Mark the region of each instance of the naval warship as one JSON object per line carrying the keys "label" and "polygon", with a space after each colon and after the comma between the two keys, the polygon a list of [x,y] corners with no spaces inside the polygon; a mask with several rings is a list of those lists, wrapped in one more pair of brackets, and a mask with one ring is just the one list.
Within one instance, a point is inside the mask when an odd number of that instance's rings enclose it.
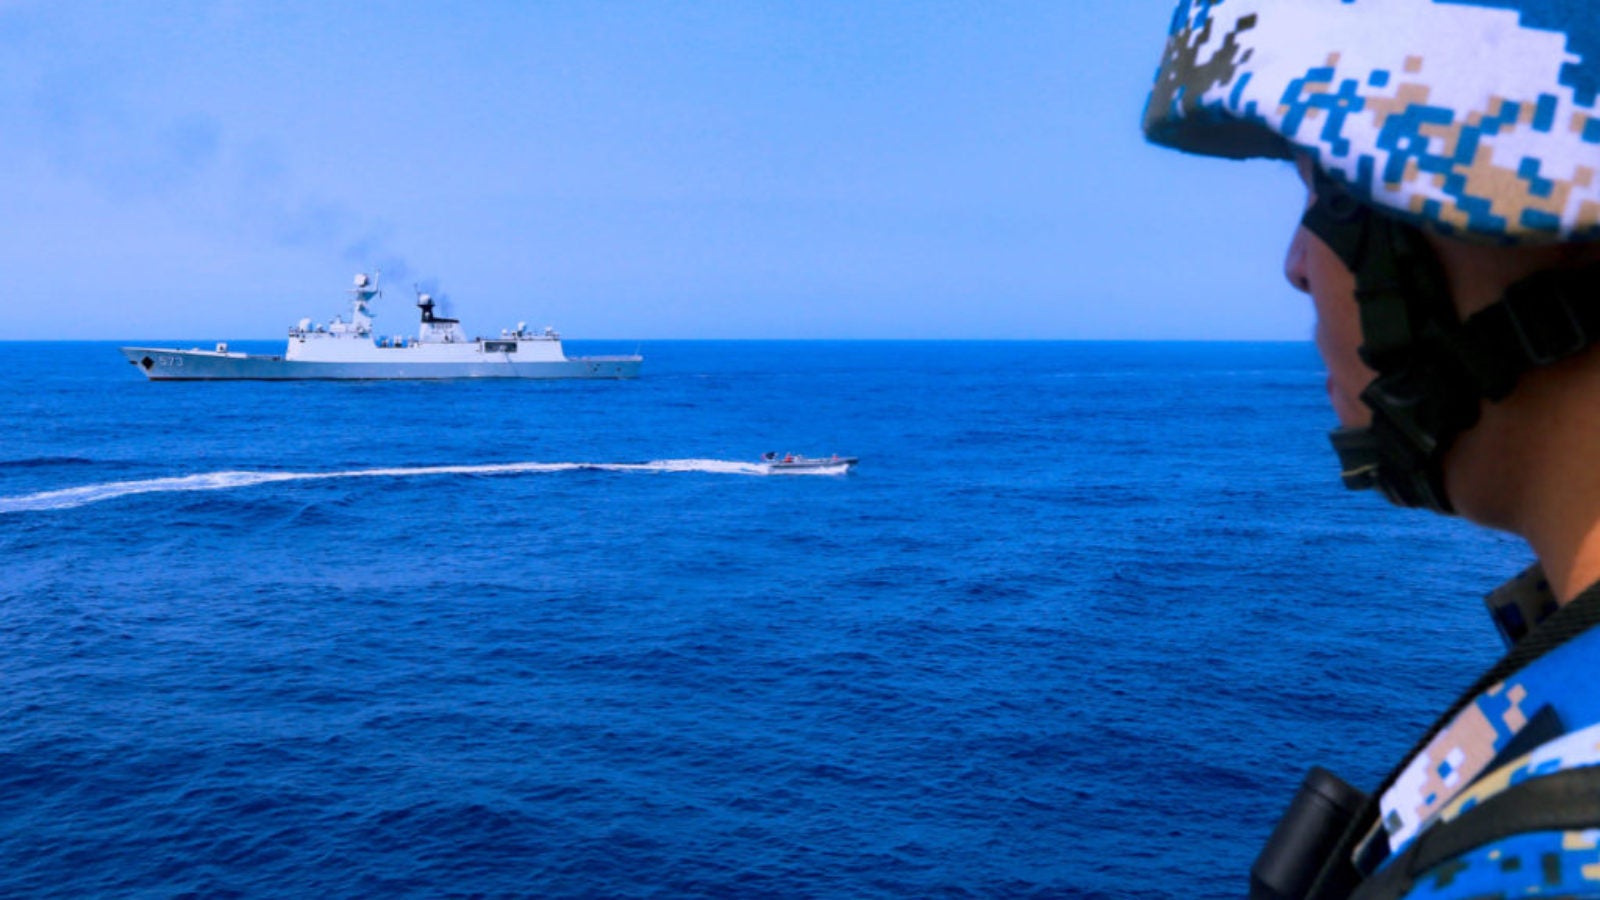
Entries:
{"label": "naval warship", "polygon": [[435,379],[458,378],[637,378],[643,357],[637,355],[566,357],[559,334],[551,328],[531,332],[523,322],[493,338],[467,337],[458,320],[440,315],[430,294],[417,290],[421,322],[417,336],[378,336],[372,328],[372,301],[381,296],[377,276],[357,275],[354,281],[349,322],[338,316],[325,326],[304,318],[289,330],[287,348],[282,356],[232,352],[224,342],[211,349],[120,348],[125,357],[151,380]]}

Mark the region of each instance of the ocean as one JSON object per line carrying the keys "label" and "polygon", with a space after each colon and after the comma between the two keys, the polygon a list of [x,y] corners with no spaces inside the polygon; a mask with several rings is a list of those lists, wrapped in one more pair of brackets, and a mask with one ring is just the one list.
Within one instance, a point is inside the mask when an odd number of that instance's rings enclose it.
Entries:
{"label": "ocean", "polygon": [[[1339,487],[1321,366],[1308,343],[569,342],[569,353],[643,352],[640,380],[580,382],[148,383],[107,343],[0,343],[0,685],[0,896],[885,897],[1241,897],[1255,851],[1310,764],[1369,788],[1501,649],[1478,598],[1530,560],[1519,542]],[[770,477],[751,465],[763,451],[859,455],[849,475]]]}

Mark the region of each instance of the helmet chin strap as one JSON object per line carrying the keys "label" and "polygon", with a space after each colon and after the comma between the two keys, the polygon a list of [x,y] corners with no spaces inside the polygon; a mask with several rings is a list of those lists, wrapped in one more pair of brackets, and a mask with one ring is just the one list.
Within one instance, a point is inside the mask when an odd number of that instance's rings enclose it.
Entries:
{"label": "helmet chin strap", "polygon": [[1498,401],[1508,395],[1521,375],[1584,351],[1600,334],[1600,266],[1541,272],[1513,284],[1498,303],[1462,321],[1455,310],[1441,264],[1420,230],[1359,202],[1318,170],[1314,201],[1301,223],[1334,251],[1355,276],[1362,334],[1361,359],[1378,374],[1360,396],[1373,415],[1367,428],[1338,428],[1330,437],[1341,462],[1343,482],[1352,489],[1377,488],[1397,505],[1454,513],[1444,487],[1443,460],[1456,438],[1477,423],[1482,400]]}

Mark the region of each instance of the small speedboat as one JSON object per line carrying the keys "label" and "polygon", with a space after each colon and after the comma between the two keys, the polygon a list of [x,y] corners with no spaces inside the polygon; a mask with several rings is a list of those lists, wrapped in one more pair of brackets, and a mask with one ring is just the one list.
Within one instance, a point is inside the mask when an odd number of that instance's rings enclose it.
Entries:
{"label": "small speedboat", "polygon": [[818,473],[845,472],[857,464],[859,457],[834,455],[827,457],[811,457],[795,454],[770,452],[763,454],[761,461],[766,465],[769,473]]}

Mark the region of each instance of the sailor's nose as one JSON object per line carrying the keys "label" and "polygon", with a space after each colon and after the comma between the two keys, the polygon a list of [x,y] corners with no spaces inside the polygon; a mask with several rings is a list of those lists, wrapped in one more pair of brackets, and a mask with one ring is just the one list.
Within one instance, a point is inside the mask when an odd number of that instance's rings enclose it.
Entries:
{"label": "sailor's nose", "polygon": [[1303,227],[1297,227],[1288,248],[1284,264],[1284,274],[1286,279],[1295,289],[1305,293],[1310,293],[1310,284],[1307,266],[1307,243],[1311,237],[1309,231]]}

